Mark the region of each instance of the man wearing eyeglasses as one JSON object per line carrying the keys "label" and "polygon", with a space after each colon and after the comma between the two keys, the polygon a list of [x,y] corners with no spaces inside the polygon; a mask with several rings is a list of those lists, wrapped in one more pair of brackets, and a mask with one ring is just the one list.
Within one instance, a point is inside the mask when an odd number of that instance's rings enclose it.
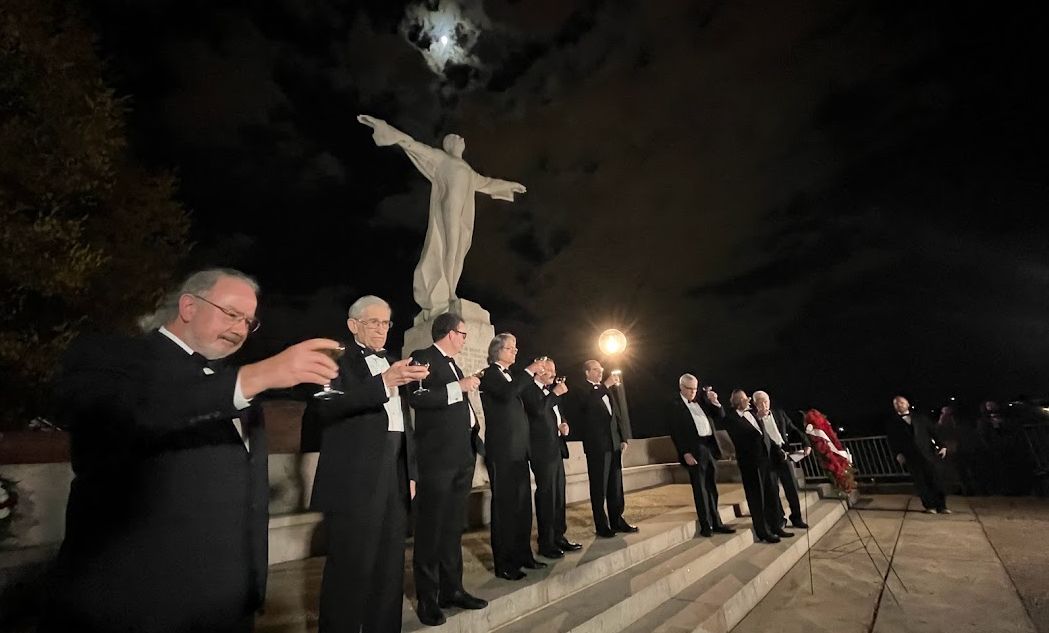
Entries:
{"label": "man wearing eyeglasses", "polygon": [[254,612],[263,602],[267,569],[268,505],[267,446],[260,413],[250,403],[262,391],[305,383],[326,383],[337,375],[337,365],[319,350],[338,347],[337,341],[314,339],[294,345],[277,355],[249,365],[225,368],[213,363],[237,351],[260,323],[255,319],[257,284],[241,272],[216,268],[193,274],[161,307],[148,324],[164,324],[142,337],[82,337],[70,347],[57,385],[62,425],[69,430],[74,477],[68,502],[66,529],[40,627],[41,631],[239,632],[252,630]]}
{"label": "man wearing eyeglasses", "polygon": [[431,330],[434,346],[412,352],[411,359],[429,365],[429,376],[421,383],[425,391],[412,391],[409,400],[415,412],[414,433],[419,477],[417,489],[413,570],[418,601],[416,611],[419,621],[434,627],[447,621],[441,608],[454,606],[466,609],[483,609],[487,602],[466,592],[462,584],[463,563],[461,541],[465,523],[465,504],[471,488],[477,453],[484,455],[484,446],[478,435],[479,428],[466,394],[479,388],[479,377],[465,375],[452,358],[463,350],[467,336],[466,325],[457,313],[444,313],[435,318]]}
{"label": "man wearing eyeglasses", "polygon": [[530,545],[532,509],[528,463],[529,427],[522,400],[522,393],[544,369],[542,361],[535,361],[523,369],[514,367],[518,350],[516,336],[500,332],[489,344],[487,358],[490,364],[481,379],[481,398],[486,424],[486,459],[491,491],[491,543],[494,560],[494,572],[497,577],[507,580],[520,580],[526,577],[520,568],[539,569],[547,566],[534,558]]}
{"label": "man wearing eyeglasses", "polygon": [[385,300],[370,295],[357,299],[348,310],[347,326],[354,339],[338,362],[340,375],[333,384],[343,393],[330,398],[309,400],[304,417],[312,415],[322,430],[321,449],[311,500],[311,510],[324,512],[327,537],[327,554],[321,587],[319,625],[320,632],[387,633],[400,630],[402,618],[404,549],[409,503],[414,494],[417,477],[410,417],[399,387],[425,378],[429,372],[424,366],[409,366],[409,360],[393,361],[386,353],[385,347],[392,311]]}

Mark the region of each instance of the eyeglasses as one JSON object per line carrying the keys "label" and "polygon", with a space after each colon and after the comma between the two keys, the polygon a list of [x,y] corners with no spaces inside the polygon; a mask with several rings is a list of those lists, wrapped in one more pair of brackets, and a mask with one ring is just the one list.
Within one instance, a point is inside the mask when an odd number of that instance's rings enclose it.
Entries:
{"label": "eyeglasses", "polygon": [[467,332],[460,331],[456,329],[455,330],[451,330],[459,334],[465,339],[467,336]]}
{"label": "eyeglasses", "polygon": [[230,309],[219,305],[199,295],[191,294],[191,296],[202,301],[216,308],[220,311],[228,318],[230,325],[235,325],[243,320],[249,333],[255,333],[261,326],[261,322],[257,319],[240,314]]}
{"label": "eyeglasses", "polygon": [[365,326],[372,329],[389,329],[392,325],[392,320],[381,320],[372,318],[363,320],[359,319],[353,319]]}
{"label": "eyeglasses", "polygon": [[519,350],[515,347],[504,347],[501,349],[508,351],[516,353]]}

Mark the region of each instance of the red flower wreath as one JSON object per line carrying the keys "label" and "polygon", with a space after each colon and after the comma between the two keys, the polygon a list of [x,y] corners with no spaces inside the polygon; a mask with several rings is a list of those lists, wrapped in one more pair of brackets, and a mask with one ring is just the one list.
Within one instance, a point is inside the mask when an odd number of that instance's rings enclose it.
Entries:
{"label": "red flower wreath", "polygon": [[838,489],[843,492],[848,493],[856,489],[855,470],[851,462],[851,456],[843,447],[836,435],[831,424],[823,414],[817,410],[813,409],[807,412],[804,417],[805,431],[809,438],[822,466],[832,477]]}

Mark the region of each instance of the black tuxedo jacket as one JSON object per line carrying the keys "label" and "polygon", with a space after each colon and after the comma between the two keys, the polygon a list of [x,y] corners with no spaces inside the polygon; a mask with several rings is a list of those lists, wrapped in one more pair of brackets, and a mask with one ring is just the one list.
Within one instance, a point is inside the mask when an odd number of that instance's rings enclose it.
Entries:
{"label": "black tuxedo jacket", "polygon": [[706,400],[704,393],[697,401],[711,423],[712,435],[700,438],[691,414],[680,395],[676,395],[668,403],[665,414],[670,428],[670,434],[678,453],[680,463],[685,466],[684,454],[689,453],[698,461],[700,457],[699,448],[705,445],[715,459],[722,459],[722,454],[713,433],[718,428],[718,424],[725,416],[724,408],[713,405]]}
{"label": "black tuxedo jacket", "polygon": [[484,445],[477,434],[479,430],[476,426],[471,429],[470,405],[465,394],[460,402],[448,404],[447,385],[458,381],[463,375],[458,366],[453,370],[454,361],[444,355],[435,345],[412,353],[411,357],[420,362],[428,362],[430,374],[422,384],[429,391],[419,394],[410,388],[409,403],[415,411],[414,439],[416,459],[420,473],[430,470],[448,470],[472,467],[476,453],[484,454]]}
{"label": "black tuxedo jacket", "polygon": [[[530,446],[529,456],[533,462],[554,461],[569,457],[566,440],[559,431],[554,407],[561,403],[563,398],[536,384],[533,379],[532,385],[523,390],[521,397],[528,417]],[[558,412],[562,412],[562,407],[558,407]]]}
{"label": "black tuxedo jacket", "polygon": [[[772,457],[771,449],[775,447],[770,440],[767,445],[764,435],[758,430],[742,415],[734,408],[729,407],[725,412],[724,425],[736,450],[737,462],[769,464]],[[760,420],[756,421],[761,424]]]}
{"label": "black tuxedo jacket", "polygon": [[523,461],[528,458],[529,440],[529,425],[520,394],[530,386],[534,386],[534,378],[523,370],[512,367],[509,371],[512,380],[507,380],[500,367],[493,363],[485,371],[480,384],[482,406],[484,411],[486,430],[485,438],[486,456],[489,460],[504,461]]}
{"label": "black tuxedo jacket", "polygon": [[936,453],[940,447],[937,439],[932,420],[925,415],[912,411],[911,416],[912,422],[910,426],[899,416],[894,414],[886,423],[886,432],[891,446],[896,454],[902,454],[909,462],[920,456],[930,460],[937,457]]}
{"label": "black tuxedo jacket", "polygon": [[[619,413],[616,399],[609,389],[602,383],[595,385],[585,380],[577,392],[574,420],[577,424],[578,431],[573,431],[573,436],[581,437],[585,453],[595,453],[619,451],[621,447],[613,442],[613,425],[617,428],[622,441],[627,441],[633,438],[629,424]],[[602,399],[604,395],[608,395],[613,414],[609,414]]]}
{"label": "black tuxedo jacket", "polygon": [[[378,478],[388,472],[388,464],[395,458],[387,441],[389,419],[384,405],[389,400],[381,375],[372,376],[365,358],[364,350],[352,342],[346,354],[338,361],[340,374],[333,382],[333,386],[345,394],[326,399],[310,398],[303,417],[312,416],[321,428],[321,448],[311,500],[311,509],[319,511],[368,511],[361,504],[367,500],[385,503],[373,493],[377,488]],[[406,456],[405,478],[417,480],[413,436],[407,402],[407,394],[402,392],[401,403],[405,429],[403,446]],[[378,515],[382,511],[375,507],[370,514]],[[392,363],[397,359],[387,358]]]}
{"label": "black tuxedo jacket", "polygon": [[[57,385],[61,424],[70,432],[73,478],[67,507],[65,536],[56,565],[50,615],[72,627],[78,622],[84,630],[105,625],[139,631],[172,631],[221,622],[220,610],[249,612],[263,603],[267,570],[268,512],[267,444],[260,412],[253,409],[236,410],[233,399],[238,369],[220,369],[205,375],[201,356],[189,354],[158,331],[139,338],[85,337],[70,346]],[[249,452],[231,421],[238,417],[251,446]]]}

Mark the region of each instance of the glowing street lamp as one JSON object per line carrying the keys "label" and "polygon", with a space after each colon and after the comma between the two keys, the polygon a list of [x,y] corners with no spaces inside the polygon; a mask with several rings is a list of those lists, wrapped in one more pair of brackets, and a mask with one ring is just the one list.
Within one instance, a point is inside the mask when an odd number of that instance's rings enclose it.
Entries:
{"label": "glowing street lamp", "polygon": [[615,356],[621,353],[625,350],[627,343],[625,335],[620,331],[616,329],[607,329],[599,336],[598,343],[599,349],[605,354],[609,356]]}

